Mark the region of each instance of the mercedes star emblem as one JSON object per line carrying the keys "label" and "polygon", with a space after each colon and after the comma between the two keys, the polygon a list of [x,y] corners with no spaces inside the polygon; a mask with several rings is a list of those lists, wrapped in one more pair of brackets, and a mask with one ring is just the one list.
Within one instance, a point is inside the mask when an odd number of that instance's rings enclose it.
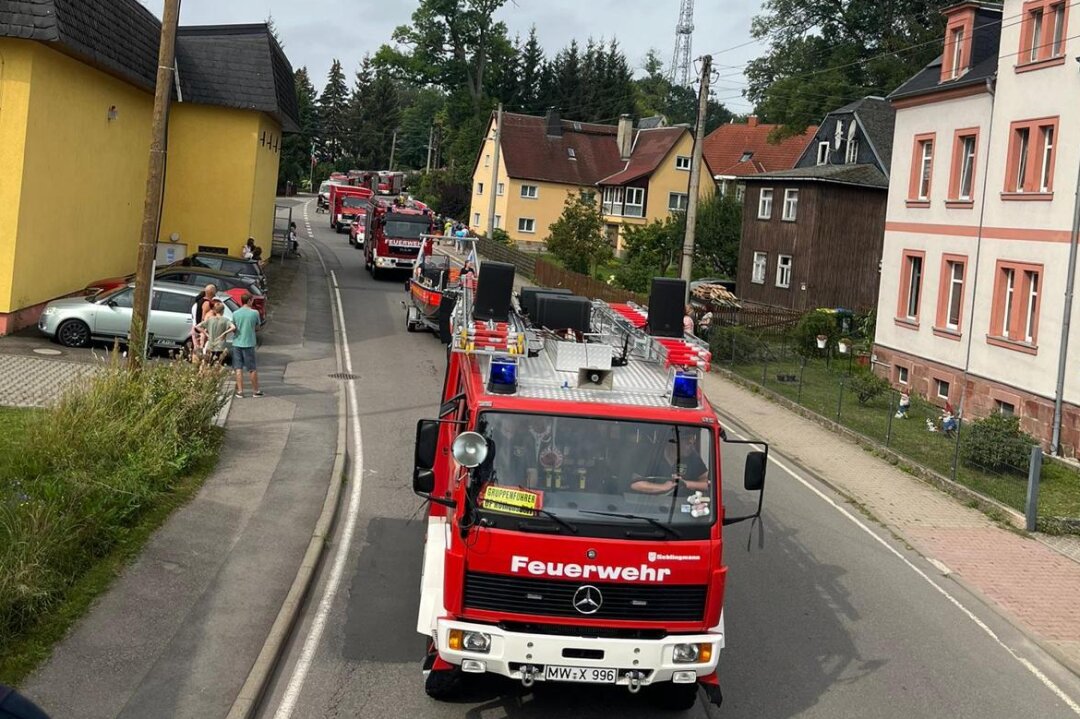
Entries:
{"label": "mercedes star emblem", "polygon": [[594,586],[590,585],[583,585],[575,593],[573,597],[573,606],[579,613],[587,615],[595,614],[602,606],[603,599],[600,590]]}
{"label": "mercedes star emblem", "polygon": [[594,549],[591,549],[587,550],[586,555],[588,559],[596,559],[597,555],[597,551]]}

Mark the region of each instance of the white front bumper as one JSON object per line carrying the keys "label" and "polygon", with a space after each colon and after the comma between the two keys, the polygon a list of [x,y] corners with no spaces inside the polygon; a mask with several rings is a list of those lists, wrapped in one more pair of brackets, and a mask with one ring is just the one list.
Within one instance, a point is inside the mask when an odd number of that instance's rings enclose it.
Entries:
{"label": "white front bumper", "polygon": [[[631,683],[625,672],[636,670],[645,674],[642,684],[671,681],[673,672],[694,671],[699,678],[715,673],[719,654],[724,642],[723,632],[671,636],[658,640],[612,639],[509,632],[494,626],[441,619],[437,621],[437,646],[440,657],[449,663],[459,665],[466,660],[483,661],[486,672],[522,680],[522,664],[540,668],[535,680],[543,680],[543,668],[548,665],[595,668],[613,668],[619,670],[618,684],[624,686]],[[485,653],[451,650],[447,643],[450,629],[482,632],[491,636],[490,650]],[[700,664],[673,663],[672,656],[674,645],[683,643],[711,643],[713,647],[711,661]],[[603,652],[603,659],[567,658],[563,650],[586,650],[590,653]]]}
{"label": "white front bumper", "polygon": [[375,256],[375,263],[376,267],[384,268],[405,269],[412,269],[415,265],[416,260],[412,259],[388,257],[381,257]]}

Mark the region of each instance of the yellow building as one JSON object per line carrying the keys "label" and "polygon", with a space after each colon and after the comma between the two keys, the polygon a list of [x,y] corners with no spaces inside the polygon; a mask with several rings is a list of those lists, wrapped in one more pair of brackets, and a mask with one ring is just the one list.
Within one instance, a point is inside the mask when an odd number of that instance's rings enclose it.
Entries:
{"label": "yellow building", "polygon": [[[0,7],[0,335],[33,323],[46,301],[78,291],[93,280],[134,272],[143,211],[160,22],[135,0],[107,0],[105,17],[96,16],[85,4],[35,0],[40,13],[20,14]],[[190,253],[201,249],[236,253],[249,235],[269,248],[282,131],[296,130],[296,104],[290,65],[264,25],[181,29],[177,41],[178,80],[171,114],[161,239],[177,234]]]}
{"label": "yellow building", "polygon": [[[686,126],[634,128],[630,117],[623,117],[616,126],[562,120],[555,111],[550,111],[543,117],[504,113],[497,173],[493,173],[496,118],[492,117],[474,167],[469,225],[474,232],[490,234],[489,211],[492,191],[495,195],[494,227],[504,229],[518,246],[541,245],[548,238],[550,225],[560,217],[567,197],[588,189],[604,199],[603,208],[612,244],[621,252],[621,226],[667,217],[670,211],[684,211],[689,183],[689,163],[694,137]],[[700,194],[703,198],[714,190],[710,170],[704,169]]]}

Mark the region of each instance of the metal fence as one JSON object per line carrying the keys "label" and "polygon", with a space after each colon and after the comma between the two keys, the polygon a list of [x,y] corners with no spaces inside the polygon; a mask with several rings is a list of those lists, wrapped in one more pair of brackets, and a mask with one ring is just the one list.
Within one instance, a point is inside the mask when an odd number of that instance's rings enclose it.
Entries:
{"label": "metal fence", "polygon": [[903,393],[872,372],[869,354],[856,352],[853,346],[842,354],[833,346],[808,355],[783,338],[764,339],[753,333],[722,327],[712,330],[713,363],[785,399],[830,420],[923,467],[1021,513],[1029,511],[1029,473],[1034,469],[1035,491],[1030,501],[1038,501],[1037,524],[1039,530],[1080,534],[1080,471],[1055,460],[1034,460],[1031,441],[998,436],[987,425],[947,412],[945,400],[931,401],[914,393]]}

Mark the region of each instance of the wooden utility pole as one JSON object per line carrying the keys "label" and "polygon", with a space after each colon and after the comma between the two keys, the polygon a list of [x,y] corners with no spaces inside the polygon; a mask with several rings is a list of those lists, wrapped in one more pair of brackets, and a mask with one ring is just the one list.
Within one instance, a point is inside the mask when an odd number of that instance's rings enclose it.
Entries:
{"label": "wooden utility pole", "polygon": [[152,132],[142,228],[140,237],[128,348],[128,366],[133,369],[140,365],[146,354],[147,329],[150,307],[150,297],[164,185],[165,157],[169,108],[172,96],[175,61],[175,41],[181,0],[165,0],[163,11],[152,121]]}
{"label": "wooden utility pole", "polygon": [[427,155],[425,173],[430,172],[432,156],[432,146],[434,134],[434,125],[429,127],[429,137],[427,145]]}
{"label": "wooden utility pole", "polygon": [[695,239],[695,229],[701,174],[705,122],[709,97],[709,89],[712,57],[706,54],[702,59],[698,114],[688,190],[688,199],[686,219],[686,230],[682,256],[681,276],[686,282],[686,300],[689,300],[689,283],[691,279]]}
{"label": "wooden utility pole", "polygon": [[494,147],[492,161],[492,172],[489,191],[488,222],[488,238],[492,237],[495,226],[496,200],[498,181],[498,170],[500,161],[501,133],[503,114],[502,103],[499,103],[496,118],[496,123],[494,141]]}
{"label": "wooden utility pole", "polygon": [[392,143],[388,168],[391,172],[393,170],[395,153],[396,149],[396,144],[397,130],[393,130]]}

